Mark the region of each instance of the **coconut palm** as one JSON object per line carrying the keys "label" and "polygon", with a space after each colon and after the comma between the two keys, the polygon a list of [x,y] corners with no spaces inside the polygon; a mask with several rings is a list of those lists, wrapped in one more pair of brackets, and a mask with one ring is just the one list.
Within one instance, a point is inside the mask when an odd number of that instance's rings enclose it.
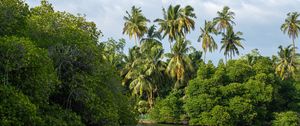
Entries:
{"label": "coconut palm", "polygon": [[142,55],[143,53],[145,57],[143,59],[143,65],[145,72],[145,74],[148,78],[150,82],[153,86],[152,94],[150,95],[149,96],[149,104],[151,108],[153,105],[154,96],[153,95],[154,93],[158,93],[158,89],[160,86],[161,82],[163,82],[164,77],[163,72],[164,72],[166,67],[166,63],[161,60],[163,55],[163,48],[161,44],[154,41],[148,41],[142,44]]}
{"label": "coconut palm", "polygon": [[156,31],[156,27],[157,26],[153,25],[148,29],[147,36],[141,39],[141,43],[143,43],[149,41],[153,41],[159,43],[160,43],[160,42],[162,38],[161,34],[159,33],[161,32]]}
{"label": "coconut palm", "polygon": [[159,25],[160,26],[159,31],[163,33],[163,38],[168,35],[169,40],[170,44],[170,48],[171,50],[172,46],[171,44],[174,39],[175,41],[176,36],[181,36],[181,37],[188,33],[192,30],[194,29],[195,22],[194,22],[193,18],[196,18],[194,11],[193,13],[194,9],[190,6],[187,6],[183,8],[180,8],[180,5],[178,5],[174,6],[170,5],[167,11],[163,7],[163,19],[157,19],[153,22],[157,22]]}
{"label": "coconut palm", "polygon": [[207,51],[211,52],[217,49],[217,45],[214,39],[211,34],[215,34],[215,35],[217,34],[217,30],[214,27],[214,26],[213,22],[209,21],[205,21],[205,23],[204,28],[200,28],[201,32],[201,34],[198,39],[198,42],[202,42],[202,48],[204,52],[204,60],[205,62],[206,53]]}
{"label": "coconut palm", "polygon": [[235,13],[229,10],[231,9],[227,6],[226,6],[224,7],[223,7],[222,11],[218,11],[217,13],[218,15],[217,17],[213,19],[215,24],[216,24],[217,28],[218,31],[223,32],[224,32],[234,25],[235,25],[235,22],[233,21]]}
{"label": "coconut palm", "polygon": [[123,83],[125,85],[129,85],[129,89],[131,90],[133,95],[142,96],[146,96],[148,100],[150,107],[152,107],[154,103],[154,95],[158,90],[158,86],[163,78],[163,73],[165,70],[165,63],[161,60],[163,53],[163,48],[161,43],[149,38],[147,41],[143,42],[140,48],[136,47],[130,50],[129,56],[131,56],[127,59],[131,59],[126,65],[124,69],[123,78],[124,76]]}
{"label": "coconut palm", "polygon": [[286,32],[291,39],[292,39],[293,43],[293,55],[294,57],[296,53],[295,48],[296,50],[295,41],[295,40],[298,36],[300,29],[300,20],[298,19],[300,15],[300,14],[296,12],[292,12],[287,14],[287,18],[285,20],[284,24],[281,25],[281,29],[285,34]]}
{"label": "coconut palm", "polygon": [[140,50],[140,48],[135,46],[136,47],[134,47],[130,49],[129,48],[129,52],[128,56],[125,57],[125,61],[126,63],[125,67],[121,70],[120,74],[123,79],[122,81],[122,85],[124,86],[129,84],[132,80],[132,78],[135,78],[135,70],[137,66],[138,66],[141,61],[141,54],[139,50]]}
{"label": "coconut palm", "polygon": [[293,49],[292,45],[290,45],[285,48],[284,48],[281,46],[279,46],[279,51],[278,53],[279,61],[276,67],[276,71],[277,75],[279,75],[283,80],[291,77],[295,74],[296,66],[295,62],[292,61],[294,61],[292,51],[293,53]]}
{"label": "coconut palm", "polygon": [[230,28],[226,31],[226,35],[225,33],[222,33],[223,38],[222,39],[221,41],[222,45],[221,50],[224,50],[225,60],[227,60],[227,57],[231,57],[229,58],[232,59],[232,57],[236,55],[236,54],[239,55],[239,51],[238,47],[242,48],[243,50],[244,48],[241,43],[242,40],[245,40],[239,36],[243,35],[242,34],[242,32],[239,32],[239,31],[235,33],[232,28]]}
{"label": "coconut palm", "polygon": [[135,41],[135,45],[137,45],[137,39],[140,39],[147,31],[147,22],[149,22],[149,21],[145,16],[144,17],[140,8],[135,8],[137,7],[133,6],[130,14],[127,10],[126,12],[127,16],[124,16],[125,24],[124,22],[123,34],[125,34],[129,35],[130,39],[133,37],[134,37]]}
{"label": "coconut palm", "polygon": [[186,40],[185,39],[181,37],[177,37],[176,40],[176,42],[172,49],[172,53],[169,53],[165,55],[170,59],[168,65],[166,69],[166,71],[171,77],[176,79],[175,88],[179,88],[186,85],[191,75],[188,73],[192,73],[194,70],[191,59],[189,57],[187,53],[189,52],[191,48],[188,46],[190,43],[190,41]]}
{"label": "coconut palm", "polygon": [[178,26],[178,32],[180,32],[182,36],[185,34],[189,33],[190,31],[194,30],[195,23],[193,18],[196,18],[196,16],[194,12],[194,9],[190,6],[186,6],[181,10]]}

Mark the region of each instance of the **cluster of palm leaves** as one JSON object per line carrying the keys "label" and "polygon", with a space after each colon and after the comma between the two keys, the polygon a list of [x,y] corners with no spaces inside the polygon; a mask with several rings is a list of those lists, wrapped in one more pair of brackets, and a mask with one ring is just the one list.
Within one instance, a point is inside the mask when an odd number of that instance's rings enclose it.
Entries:
{"label": "cluster of palm leaves", "polygon": [[126,21],[124,24],[123,34],[128,34],[130,38],[134,37],[135,41],[135,45],[139,45],[137,43],[137,39],[140,39],[147,31],[147,26],[146,26],[149,21],[145,16],[144,17],[140,8],[135,8],[137,7],[133,6],[130,14],[127,10],[126,12],[127,16],[124,16],[124,20]]}
{"label": "cluster of palm leaves", "polygon": [[164,73],[166,64],[161,60],[164,52],[163,49],[162,45],[160,41],[160,35],[155,31],[155,27],[153,26],[149,28],[147,37],[141,39],[142,43],[140,47],[135,46],[129,50],[129,54],[126,58],[127,63],[123,70],[121,72],[121,76],[123,76],[123,85],[127,85],[132,92],[132,94],[138,96],[142,97],[145,93],[148,100],[150,107],[152,107],[155,93],[157,93],[158,87],[159,89],[158,84],[163,81],[162,80],[164,76],[163,73]]}
{"label": "cluster of palm leaves", "polygon": [[[164,18],[155,20],[160,27],[157,31],[154,25],[148,28],[147,25],[148,20],[143,16],[141,10],[135,7],[132,7],[131,13],[126,12],[128,16],[123,18],[125,19],[123,33],[129,34],[129,37],[135,36],[142,39],[138,42],[142,44],[139,47],[135,46],[129,51],[129,54],[126,58],[126,67],[120,72],[123,78],[123,84],[128,86],[134,96],[147,97],[150,108],[153,104],[154,97],[158,95],[157,93],[165,78],[173,78],[175,83],[173,88],[179,88],[186,85],[188,81],[194,72],[194,67],[196,63],[192,62],[191,58],[196,59],[193,61],[198,61],[201,59],[202,53],[190,47],[190,42],[185,39],[185,35],[194,29],[195,22],[193,18],[196,18],[192,7],[188,6],[181,8],[179,4],[175,6],[169,6],[168,10],[163,9]],[[164,54],[164,51],[160,40],[167,36],[169,37],[170,43],[171,53]],[[171,44],[173,40],[177,40],[176,41],[173,47]],[[193,55],[189,55],[188,52],[193,52]],[[142,38],[146,32],[148,33],[144,38]]]}
{"label": "cluster of palm leaves", "polygon": [[229,56],[231,60],[235,54],[239,55],[239,51],[238,47],[243,48],[241,41],[245,39],[240,37],[242,34],[242,32],[234,32],[233,27],[234,24],[235,26],[235,22],[233,21],[235,13],[231,11],[229,7],[225,6],[222,10],[217,12],[218,16],[213,19],[213,21],[205,21],[204,28],[200,28],[201,32],[201,33],[198,40],[200,42],[202,42],[202,48],[204,52],[204,59],[205,61],[206,53],[207,51],[212,52],[218,48],[217,44],[212,35],[216,35],[221,34],[222,36],[221,45],[222,43],[221,50],[225,50],[224,51],[225,60]]}
{"label": "cluster of palm leaves", "polygon": [[168,38],[170,43],[170,49],[172,49],[172,45],[171,44],[176,38],[177,37],[184,37],[185,35],[186,34],[193,30],[194,30],[195,24],[194,18],[196,18],[194,11],[193,13],[194,9],[190,6],[186,6],[183,8],[180,7],[180,5],[172,6],[171,4],[167,10],[163,9],[163,19],[155,19],[157,20],[153,21],[158,23],[160,27],[159,32],[161,32],[163,34],[163,38],[167,36],[168,34]]}
{"label": "cluster of palm leaves", "polygon": [[288,13],[284,23],[282,24],[280,29],[282,30],[285,35],[287,33],[290,39],[291,37],[292,41],[292,45],[290,45],[284,48],[281,46],[279,46],[279,50],[278,54],[279,60],[277,63],[276,69],[276,73],[283,79],[293,78],[294,77],[296,72],[299,72],[300,67],[297,68],[297,65],[299,65],[297,58],[299,61],[299,56],[297,56],[296,50],[297,48],[295,44],[295,39],[297,39],[300,31],[300,20],[299,18],[300,14],[297,12],[290,12],[292,13]]}
{"label": "cluster of palm leaves", "polygon": [[283,78],[281,79],[287,79],[291,77],[293,76],[291,75],[294,75],[296,68],[296,63],[291,61],[293,60],[293,57],[292,52],[293,54],[294,47],[291,46],[293,45],[290,45],[284,48],[281,46],[279,46],[279,50],[278,54],[279,58],[278,64],[276,68],[276,73],[281,77]]}
{"label": "cluster of palm leaves", "polygon": [[181,37],[177,37],[176,39],[176,43],[174,45],[172,49],[172,53],[167,53],[166,55],[169,59],[169,61],[166,71],[172,78],[175,78],[176,82],[174,86],[175,86],[175,89],[178,89],[182,87],[182,86],[186,86],[187,82],[191,77],[192,75],[190,74],[194,72],[194,68],[192,64],[192,62],[188,54],[193,48],[189,47],[189,45],[191,42]]}

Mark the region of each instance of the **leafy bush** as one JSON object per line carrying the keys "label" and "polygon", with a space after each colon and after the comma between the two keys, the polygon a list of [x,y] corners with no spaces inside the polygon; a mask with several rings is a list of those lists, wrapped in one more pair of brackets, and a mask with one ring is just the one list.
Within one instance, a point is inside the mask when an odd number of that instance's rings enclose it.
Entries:
{"label": "leafy bush", "polygon": [[27,96],[26,96],[22,93],[11,86],[10,85],[6,85],[0,84],[0,125],[2,126],[21,125],[32,125],[32,126],[41,124],[42,120],[41,118],[37,116],[37,112],[38,108],[32,103],[30,101]]}
{"label": "leafy bush", "polygon": [[[269,112],[275,111],[270,105],[276,101],[273,94],[279,94],[282,89],[279,85],[282,83],[288,84],[288,81],[282,82],[274,73],[273,67],[263,66],[260,64],[270,64],[270,60],[260,57],[250,65],[245,61],[241,59],[239,60],[230,60],[225,68],[223,63],[219,63],[219,67],[213,67],[209,64],[199,67],[204,69],[198,71],[199,76],[192,80],[190,82],[186,89],[186,97],[184,101],[184,109],[190,119],[189,122],[192,125],[263,125],[268,123],[272,116]],[[204,76],[203,73],[209,73],[209,76]],[[292,98],[289,95],[285,97]],[[255,70],[251,68],[255,66]]]}
{"label": "leafy bush", "polygon": [[34,103],[43,104],[48,102],[48,98],[58,85],[58,80],[50,58],[49,58],[46,50],[36,47],[30,40],[25,38],[11,37],[4,37],[0,39],[0,76],[2,83],[12,85],[16,87],[21,90],[24,94],[29,96],[30,100]]}
{"label": "leafy bush", "polygon": [[176,123],[180,122],[180,116],[183,114],[182,107],[183,104],[180,98],[180,94],[176,91],[172,91],[165,99],[159,100],[157,101],[154,107],[150,112],[150,118],[158,122],[169,123]]}
{"label": "leafy bush", "polygon": [[75,113],[70,110],[61,108],[60,106],[56,105],[42,105],[40,109],[39,114],[42,119],[43,120],[42,125],[47,126],[84,126],[84,125],[81,120],[81,117]]}
{"label": "leafy bush", "polygon": [[273,120],[273,125],[276,126],[298,126],[300,125],[300,121],[299,114],[296,112],[290,111],[286,111],[288,112],[275,113],[275,120]]}

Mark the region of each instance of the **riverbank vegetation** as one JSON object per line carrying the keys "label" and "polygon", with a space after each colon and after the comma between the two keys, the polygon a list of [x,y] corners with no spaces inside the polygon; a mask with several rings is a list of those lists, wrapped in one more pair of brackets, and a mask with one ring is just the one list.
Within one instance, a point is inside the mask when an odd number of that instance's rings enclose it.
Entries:
{"label": "riverbank vegetation", "polygon": [[[300,14],[296,12],[288,13],[285,22],[279,27],[283,33],[291,38],[291,45],[285,47],[278,44],[278,53],[270,57],[261,55],[256,48],[247,54],[240,56],[240,50],[246,48],[243,43],[249,42],[244,39],[242,31],[236,31],[235,14],[230,8],[226,6],[216,13],[216,17],[211,20],[197,19],[193,7],[189,6],[172,5],[162,10],[163,17],[151,21],[144,15],[141,8],[134,6],[124,14],[123,34],[129,36],[135,45],[129,49],[128,53],[124,51],[126,40],[111,38],[105,41],[101,40],[102,34],[96,27],[95,23],[87,21],[84,16],[54,10],[52,4],[43,0],[39,6],[31,8],[22,0],[1,0],[0,6],[0,125],[6,126],[13,125],[79,125],[86,125],[90,126],[101,125],[134,125],[138,122],[139,116],[148,117],[153,121],[159,123],[187,123],[191,125],[269,125],[280,126],[284,125],[295,126],[299,125],[300,119],[300,58],[297,49],[300,26]],[[221,51],[224,55],[224,60],[220,59],[217,64],[207,61],[206,54],[215,51]],[[195,24],[199,21],[204,21],[204,26],[200,27],[199,40],[189,40],[186,36],[195,29]],[[191,41],[198,41],[201,49],[191,46]],[[162,45],[163,40],[168,40],[169,49],[165,49]],[[221,37],[220,41],[214,38]]]}

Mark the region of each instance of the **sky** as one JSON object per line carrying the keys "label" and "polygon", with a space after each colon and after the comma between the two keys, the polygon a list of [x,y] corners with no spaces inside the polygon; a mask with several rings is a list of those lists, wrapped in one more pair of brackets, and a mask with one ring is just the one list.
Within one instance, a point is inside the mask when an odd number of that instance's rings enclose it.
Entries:
{"label": "sky", "polygon": [[[191,5],[194,9],[197,17],[194,31],[187,35],[187,39],[191,41],[193,46],[198,50],[202,50],[201,45],[197,40],[200,34],[200,29],[203,25],[205,20],[211,20],[217,16],[216,12],[220,10],[225,6],[229,6],[234,13],[235,11],[235,23],[234,30],[243,32],[242,38],[246,39],[242,43],[245,48],[240,50],[241,55],[249,53],[252,50],[257,48],[262,55],[266,56],[277,55],[278,47],[280,45],[286,46],[292,43],[288,36],[282,33],[280,26],[284,21],[288,12],[300,12],[300,0],[48,0],[53,6],[55,10],[68,12],[74,14],[85,14],[88,21],[92,21],[96,23],[98,28],[103,32],[104,36],[99,41],[104,41],[111,37],[115,39],[125,38],[127,43],[125,47],[125,52],[134,45],[134,39],[129,39],[128,35],[123,35],[122,33],[124,22],[123,18],[127,9],[129,12],[131,8],[134,5],[141,8],[144,15],[151,21],[148,25],[157,24],[152,21],[158,18],[162,18],[162,8],[166,8],[170,5],[180,4],[182,6]],[[220,37],[215,38],[219,47],[218,50],[212,53],[207,53],[206,59],[211,60],[215,63],[220,59],[224,58],[223,51],[220,51],[221,44],[220,43]],[[24,0],[32,7],[39,5],[40,0]],[[162,41],[166,52],[170,51],[167,37]],[[300,45],[300,39],[296,39],[296,45]]]}

